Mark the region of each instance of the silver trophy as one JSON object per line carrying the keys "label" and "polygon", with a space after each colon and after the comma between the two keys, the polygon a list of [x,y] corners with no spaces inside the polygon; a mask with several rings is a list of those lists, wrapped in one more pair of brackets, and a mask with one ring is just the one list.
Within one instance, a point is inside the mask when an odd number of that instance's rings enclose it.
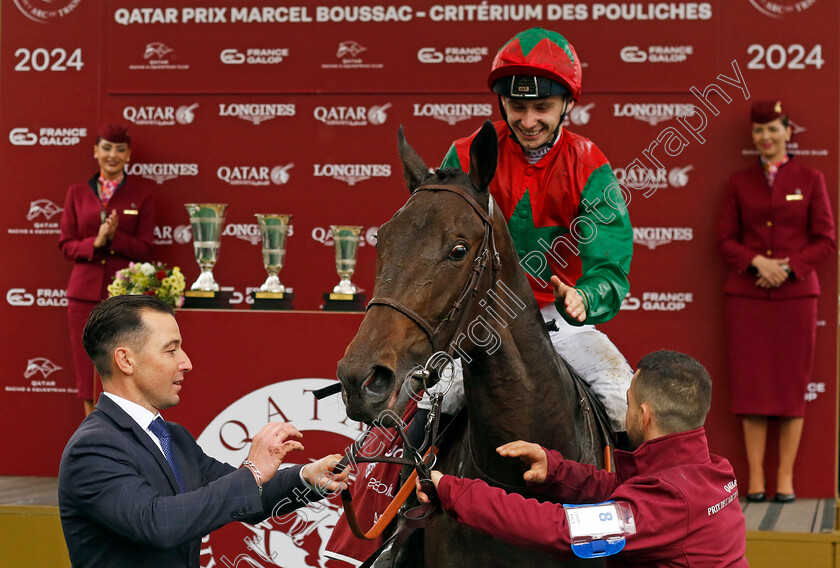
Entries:
{"label": "silver trophy", "polygon": [[334,287],[333,294],[342,294],[353,295],[357,293],[358,289],[350,280],[355,268],[360,235],[363,227],[359,226],[338,226],[332,225],[331,229],[335,247],[336,265],[340,280],[339,284]]}
{"label": "silver trophy", "polygon": [[286,292],[285,286],[280,281],[278,275],[283,266],[286,249],[286,240],[292,215],[280,214],[256,214],[259,226],[262,242],[263,262],[269,278],[260,286],[260,291],[269,293],[282,294]]}
{"label": "silver trophy", "polygon": [[191,287],[192,291],[218,292],[220,288],[213,278],[212,270],[218,259],[220,241],[224,220],[225,210],[228,204],[200,203],[190,203],[184,204],[189,214],[192,231],[196,259],[201,269],[201,273]]}

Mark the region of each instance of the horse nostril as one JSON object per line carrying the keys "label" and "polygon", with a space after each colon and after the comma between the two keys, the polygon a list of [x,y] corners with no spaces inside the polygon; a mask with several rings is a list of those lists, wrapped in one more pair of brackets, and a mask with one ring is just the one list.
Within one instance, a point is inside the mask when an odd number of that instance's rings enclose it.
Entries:
{"label": "horse nostril", "polygon": [[381,366],[376,366],[373,372],[364,384],[364,387],[366,391],[372,394],[381,396],[389,392],[392,388],[394,375],[393,372],[386,368]]}

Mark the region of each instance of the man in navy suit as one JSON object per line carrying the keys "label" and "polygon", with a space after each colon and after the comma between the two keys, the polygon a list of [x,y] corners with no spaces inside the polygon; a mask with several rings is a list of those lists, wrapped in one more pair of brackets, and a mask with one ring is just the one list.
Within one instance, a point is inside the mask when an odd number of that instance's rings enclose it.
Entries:
{"label": "man in navy suit", "polygon": [[184,378],[193,365],[181,346],[181,336],[171,307],[152,296],[116,296],[97,304],[88,320],[83,335],[84,346],[102,378],[104,392],[92,413],[82,423],[66,446],[59,469],[59,503],[62,526],[73,567],[198,567],[200,538],[232,521],[255,523],[273,515],[279,517],[309,502],[346,487],[347,472],[333,476],[331,466],[341,455],[329,455],[314,463],[277,470],[288,452],[302,449],[300,432],[288,423],[271,422],[254,436],[247,459],[239,469],[206,456],[187,429],[175,423],[163,422],[159,411],[177,405]]}

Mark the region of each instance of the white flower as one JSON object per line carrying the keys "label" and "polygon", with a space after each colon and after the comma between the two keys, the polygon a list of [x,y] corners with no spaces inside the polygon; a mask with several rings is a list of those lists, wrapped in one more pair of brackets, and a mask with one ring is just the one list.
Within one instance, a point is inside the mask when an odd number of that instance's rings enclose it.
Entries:
{"label": "white flower", "polygon": [[153,275],[156,271],[155,267],[151,264],[147,262],[144,262],[140,267],[141,272],[145,275],[149,276]]}

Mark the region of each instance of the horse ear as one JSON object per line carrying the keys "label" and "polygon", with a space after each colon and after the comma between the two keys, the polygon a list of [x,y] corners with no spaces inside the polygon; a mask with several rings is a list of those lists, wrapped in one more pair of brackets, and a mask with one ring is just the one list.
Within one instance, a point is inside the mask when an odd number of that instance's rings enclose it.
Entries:
{"label": "horse ear", "polygon": [[469,177],[474,186],[480,191],[486,191],[488,186],[495,174],[498,158],[498,141],[496,129],[490,121],[485,121],[483,125],[472,141],[470,148],[470,160]]}
{"label": "horse ear", "polygon": [[398,132],[399,152],[403,167],[404,179],[409,190],[412,194],[415,190],[428,175],[429,171],[428,167],[412,147],[407,142],[405,138],[403,126],[401,125]]}

